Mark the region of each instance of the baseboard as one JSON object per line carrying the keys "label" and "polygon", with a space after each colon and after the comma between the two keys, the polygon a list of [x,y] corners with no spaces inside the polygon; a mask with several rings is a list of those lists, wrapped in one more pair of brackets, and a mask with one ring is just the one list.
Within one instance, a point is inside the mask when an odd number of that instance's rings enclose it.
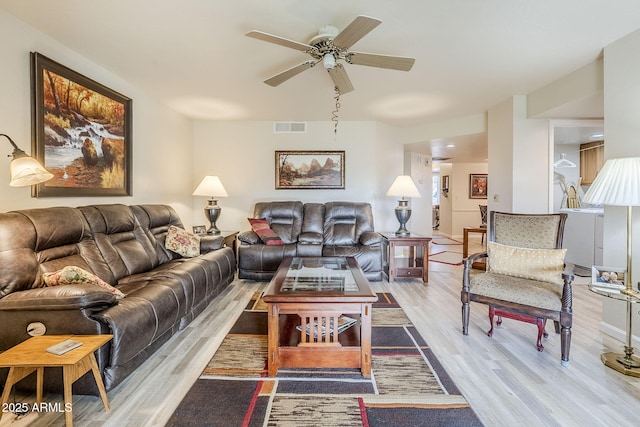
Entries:
{"label": "baseboard", "polygon": [[[626,344],[626,331],[613,326],[603,321],[601,321],[599,326],[599,330],[603,333],[612,337],[620,341],[623,345]],[[632,347],[636,348],[640,347],[640,340],[637,336],[633,335],[632,338]]]}

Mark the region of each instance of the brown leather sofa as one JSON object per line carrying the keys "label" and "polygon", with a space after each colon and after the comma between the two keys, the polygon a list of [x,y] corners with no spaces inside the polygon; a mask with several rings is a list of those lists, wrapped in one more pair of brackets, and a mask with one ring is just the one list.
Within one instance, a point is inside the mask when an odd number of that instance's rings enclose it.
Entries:
{"label": "brown leather sofa", "polygon": [[254,208],[254,218],[267,219],[272,230],[276,232],[284,244],[273,246],[265,245],[254,231],[241,232],[238,237],[238,278],[262,281],[270,280],[284,258],[290,256],[354,256],[368,279],[374,281],[383,280],[383,237],[374,230],[374,223],[371,205],[367,203],[348,202],[304,203],[297,201],[275,201],[273,202],[257,202]]}
{"label": "brown leather sofa", "polygon": [[[0,213],[0,341],[0,352],[29,338],[27,328],[34,322],[44,323],[47,335],[84,334],[114,334],[113,340],[97,352],[97,359],[107,391],[120,383],[178,331],[186,327],[220,293],[234,280],[236,264],[232,249],[224,246],[223,237],[205,236],[201,238],[201,255],[187,259],[166,249],[164,243],[169,226],[184,227],[174,209],[166,205],[142,205],[128,206],[115,204],[78,207],[57,207]],[[95,285],[81,284],[47,287],[42,280],[43,273],[56,271],[68,265],[77,266],[94,274],[127,295],[119,300],[111,293]],[[90,373],[74,384],[73,393],[98,394]],[[54,371],[45,373],[45,386],[48,391],[60,392],[62,388],[61,373]],[[0,371],[0,382],[4,383],[8,370]]]}

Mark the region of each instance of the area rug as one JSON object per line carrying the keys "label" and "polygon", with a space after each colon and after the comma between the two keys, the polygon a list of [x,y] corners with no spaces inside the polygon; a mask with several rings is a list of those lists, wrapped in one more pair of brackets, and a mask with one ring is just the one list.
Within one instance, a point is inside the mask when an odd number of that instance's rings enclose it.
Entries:
{"label": "area rug", "polygon": [[435,253],[429,255],[429,261],[458,266],[458,265],[462,265],[462,259],[463,261],[462,253],[455,252],[449,251],[443,251]]}
{"label": "area rug", "polygon": [[370,379],[363,378],[357,369],[280,369],[276,378],[269,378],[266,371],[267,349],[267,309],[257,293],[230,331],[200,377],[188,392],[166,425],[173,426],[483,426],[474,412],[391,294],[382,292],[372,311],[372,374]]}
{"label": "area rug", "polygon": [[441,236],[434,236],[431,242],[434,245],[462,245],[462,242],[456,240]]}

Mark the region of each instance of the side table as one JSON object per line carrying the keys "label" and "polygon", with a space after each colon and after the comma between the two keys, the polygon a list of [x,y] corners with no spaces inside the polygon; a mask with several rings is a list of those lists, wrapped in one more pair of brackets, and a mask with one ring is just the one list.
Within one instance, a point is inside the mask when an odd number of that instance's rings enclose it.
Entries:
{"label": "side table", "polygon": [[640,358],[633,355],[632,338],[632,304],[636,303],[640,303],[640,299],[637,296],[624,294],[618,290],[610,289],[589,285],[591,291],[603,296],[626,302],[626,341],[624,349],[625,353],[623,354],[611,352],[603,353],[601,359],[604,365],[624,374],[629,376],[640,377]]}
{"label": "side table", "polygon": [[[63,367],[65,423],[68,427],[72,426],[72,384],[90,370],[92,371],[105,408],[109,409],[108,399],[94,353],[98,349],[112,339],[113,335],[63,335],[46,335],[33,337],[11,348],[0,354],[0,367],[9,367],[9,372],[1,399],[3,409],[8,401],[12,386],[35,371],[37,375],[36,402],[39,406],[42,400],[44,367]],[[57,355],[46,352],[46,349],[67,339],[83,342],[81,346],[61,355]]]}
{"label": "side table", "polygon": [[[413,233],[406,236],[399,236],[392,232],[383,232],[379,233],[384,237],[385,248],[384,252],[385,264],[384,268],[391,284],[396,278],[421,277],[424,282],[428,282],[428,266],[429,244],[432,238]],[[409,258],[395,258],[395,247],[409,247]]]}
{"label": "side table", "polygon": [[237,256],[236,239],[239,233],[239,231],[221,231],[220,234],[224,239],[225,246],[231,247],[234,253],[234,256]]}
{"label": "side table", "polygon": [[[463,227],[463,259],[468,256],[469,236],[470,233],[479,233],[485,236],[487,232],[487,227]],[[472,268],[484,270],[486,269],[486,262],[482,261],[472,263]]]}

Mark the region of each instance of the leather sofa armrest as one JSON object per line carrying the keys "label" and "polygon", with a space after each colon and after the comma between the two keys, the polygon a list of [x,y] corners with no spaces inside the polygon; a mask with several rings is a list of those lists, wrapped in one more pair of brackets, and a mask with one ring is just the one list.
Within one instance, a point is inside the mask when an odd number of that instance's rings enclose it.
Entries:
{"label": "leather sofa armrest", "polygon": [[67,310],[104,308],[117,304],[116,297],[111,293],[91,284],[75,284],[73,285],[64,285],[53,287],[47,287],[31,289],[12,293],[0,299],[0,310],[7,311],[38,311]]}
{"label": "leather sofa armrest", "polygon": [[250,230],[240,233],[237,238],[243,244],[251,244],[249,245],[255,244],[262,243],[261,239],[259,237],[254,231]]}
{"label": "leather sofa armrest", "polygon": [[200,237],[200,253],[206,253],[211,252],[215,250],[221,249],[224,245],[224,237],[217,235],[205,235]]}
{"label": "leather sofa armrest", "polygon": [[321,233],[315,232],[301,232],[298,238],[298,242],[304,244],[322,244],[323,242],[323,237]]}
{"label": "leather sofa armrest", "polygon": [[382,243],[383,239],[382,235],[379,233],[370,231],[368,232],[363,232],[360,237],[360,244],[367,246],[377,245]]}

